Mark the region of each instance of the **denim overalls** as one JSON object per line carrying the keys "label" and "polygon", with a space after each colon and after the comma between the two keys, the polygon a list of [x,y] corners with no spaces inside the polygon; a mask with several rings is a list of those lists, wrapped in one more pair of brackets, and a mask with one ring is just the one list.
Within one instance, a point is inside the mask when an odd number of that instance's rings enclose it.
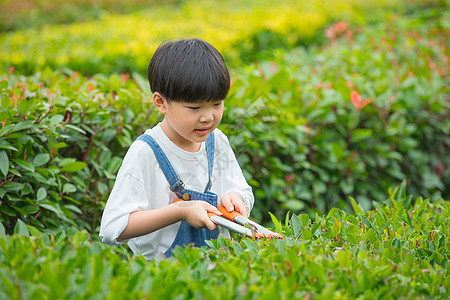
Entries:
{"label": "denim overalls", "polygon": [[[217,194],[210,192],[211,184],[211,180],[214,158],[214,148],[215,144],[214,139],[214,133],[211,133],[206,141],[206,147],[208,163],[208,170],[209,180],[204,192],[203,193],[184,188],[184,184],[179,178],[168,159],[158,144],[150,135],[144,134],[136,139],[146,142],[151,147],[160,166],[170,186],[171,191],[175,193],[177,197],[186,200],[202,200],[216,207],[217,207]],[[207,246],[205,240],[217,239],[219,233],[219,229],[212,231],[206,228],[198,229],[191,226],[186,222],[182,220],[178,231],[174,241],[168,250],[164,253],[166,257],[170,257],[174,249],[177,245],[181,246],[193,243],[196,247]]]}

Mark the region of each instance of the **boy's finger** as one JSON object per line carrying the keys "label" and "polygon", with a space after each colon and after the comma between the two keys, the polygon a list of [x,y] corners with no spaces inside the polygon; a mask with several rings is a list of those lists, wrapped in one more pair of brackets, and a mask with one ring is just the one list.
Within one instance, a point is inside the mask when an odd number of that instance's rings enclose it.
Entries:
{"label": "boy's finger", "polygon": [[206,225],[208,229],[212,231],[217,229],[218,227],[218,225],[213,222],[208,218],[209,221],[208,221]]}
{"label": "boy's finger", "polygon": [[213,222],[209,217],[209,216],[205,219],[204,220],[204,224],[208,229],[212,231],[218,228],[218,225]]}
{"label": "boy's finger", "polygon": [[215,207],[209,204],[206,204],[208,205],[204,208],[208,211],[207,212],[215,213],[214,214],[218,215],[222,215],[222,212],[221,212]]}
{"label": "boy's finger", "polygon": [[235,204],[236,211],[237,211],[242,215],[245,217],[248,217],[248,212],[246,207],[244,206],[246,205],[237,204],[236,206]]}
{"label": "boy's finger", "polygon": [[234,204],[234,210],[238,212],[245,217],[248,217],[248,212],[247,208],[243,202],[242,198],[237,198],[233,199],[233,198],[231,199],[233,206]]}
{"label": "boy's finger", "polygon": [[232,202],[231,199],[231,197],[227,196],[226,196],[222,198],[221,201],[222,206],[224,206],[227,210],[228,211],[230,212],[234,210],[235,208],[235,207]]}

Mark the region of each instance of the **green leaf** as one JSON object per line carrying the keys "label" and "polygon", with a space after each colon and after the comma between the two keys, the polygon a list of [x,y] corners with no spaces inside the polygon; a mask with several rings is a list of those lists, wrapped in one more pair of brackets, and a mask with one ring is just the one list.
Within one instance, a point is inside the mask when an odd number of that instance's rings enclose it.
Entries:
{"label": "green leaf", "polygon": [[351,140],[353,142],[357,142],[368,138],[372,136],[373,134],[372,130],[370,129],[364,129],[358,128],[353,131],[353,134]]}
{"label": "green leaf", "polygon": [[64,115],[59,114],[52,116],[50,119],[50,126],[54,126],[59,124],[63,122],[64,118]]}
{"label": "green leaf", "polygon": [[217,240],[205,240],[205,243],[211,248],[217,250],[218,246],[217,248],[215,244],[217,244]]}
{"label": "green leaf", "polygon": [[360,219],[361,218],[362,223],[366,225],[369,228],[374,229],[374,226],[372,224],[364,215],[360,214],[359,215]]}
{"label": "green leaf", "polygon": [[280,232],[282,232],[282,227],[280,221],[270,212],[268,212],[271,218],[271,219],[275,226],[279,231]]}
{"label": "green leaf", "polygon": [[[25,99],[21,101],[20,100],[19,107],[19,111],[21,115],[25,114],[30,108],[34,103],[34,101],[29,99]],[[28,92],[27,90],[26,92]]]}
{"label": "green leaf", "polygon": [[5,233],[5,228],[3,224],[2,223],[1,221],[0,223],[0,237],[2,237]]}
{"label": "green leaf", "polygon": [[248,239],[244,239],[243,241],[244,243],[247,247],[247,248],[251,253],[256,254],[259,252],[259,248],[258,247],[255,243],[254,241]]}
{"label": "green leaf", "polygon": [[5,143],[1,143],[0,145],[0,149],[2,149],[14,151],[18,151],[18,149],[6,143],[5,145]]}
{"label": "green leaf", "polygon": [[29,204],[21,208],[21,211],[24,216],[36,213],[39,211],[39,207],[38,206],[33,204]]}
{"label": "green leaf", "polygon": [[29,230],[28,230],[27,226],[22,220],[18,219],[14,228],[14,233],[17,234],[26,236],[30,236]]}
{"label": "green leaf", "polygon": [[36,200],[39,201],[40,201],[44,200],[47,196],[47,192],[45,188],[44,187],[40,187],[37,192]]}
{"label": "green leaf", "polygon": [[308,228],[302,230],[302,235],[305,240],[310,240],[312,236],[312,230],[310,229],[306,229]]}
{"label": "green leaf", "polygon": [[0,211],[4,214],[9,216],[16,217],[16,211],[11,208],[10,206],[2,205],[0,207]]}
{"label": "green leaf", "polygon": [[285,202],[284,203],[285,207],[291,210],[298,211],[303,209],[305,205],[304,204],[302,201],[295,199],[291,199]]}
{"label": "green leaf", "polygon": [[36,167],[41,166],[47,163],[50,159],[50,155],[47,153],[39,153],[38,156],[37,154],[33,160],[33,165]]}
{"label": "green leaf", "polygon": [[73,184],[67,183],[65,183],[63,187],[63,192],[66,193],[71,193],[76,192],[77,189],[76,188]]}
{"label": "green leaf", "polygon": [[356,235],[352,233],[346,233],[347,240],[351,243],[353,244],[357,244],[358,242]]}
{"label": "green leaf", "polygon": [[78,214],[82,214],[82,211],[76,206],[69,204],[67,204],[63,207]]}
{"label": "green leaf", "polygon": [[7,191],[20,191],[24,186],[24,184],[16,182],[8,182],[1,187]]}
{"label": "green leaf", "polygon": [[331,146],[331,151],[333,155],[337,161],[341,160],[344,155],[344,149],[340,143],[334,142]]}
{"label": "green leaf", "polygon": [[27,227],[31,235],[32,236],[41,237],[42,235],[42,234],[38,229],[33,226],[29,225],[27,225]]}
{"label": "green leaf", "polygon": [[31,121],[23,121],[13,125],[15,126],[11,129],[10,133],[27,129],[33,126],[33,122]]}
{"label": "green leaf", "polygon": [[71,163],[67,164],[62,167],[62,171],[67,172],[77,172],[85,168],[87,165],[86,163],[79,161],[78,161]]}
{"label": "green leaf", "polygon": [[1,173],[5,176],[7,176],[9,169],[9,160],[6,152],[2,150],[0,152],[0,169]]}
{"label": "green leaf", "polygon": [[232,244],[233,248],[238,256],[239,254],[244,252],[244,250],[239,243],[238,243],[234,240],[233,239]]}
{"label": "green leaf", "polygon": [[13,159],[13,163],[14,162],[20,167],[26,170],[33,172],[35,171],[33,164],[23,160],[19,159]]}
{"label": "green leaf", "polygon": [[305,227],[309,225],[310,220],[309,215],[305,214],[300,214],[299,217],[301,221],[303,227]]}
{"label": "green leaf", "polygon": [[301,232],[301,225],[302,225],[300,220],[298,216],[294,214],[293,214],[291,218],[291,227],[295,238],[298,238]]}
{"label": "green leaf", "polygon": [[363,215],[364,215],[364,212],[356,202],[353,197],[349,196],[349,197],[351,201],[351,203],[356,215],[360,214]]}
{"label": "green leaf", "polygon": [[65,128],[69,128],[82,134],[87,134],[85,133],[87,132],[82,129],[76,126],[70,124],[66,124],[65,127]]}

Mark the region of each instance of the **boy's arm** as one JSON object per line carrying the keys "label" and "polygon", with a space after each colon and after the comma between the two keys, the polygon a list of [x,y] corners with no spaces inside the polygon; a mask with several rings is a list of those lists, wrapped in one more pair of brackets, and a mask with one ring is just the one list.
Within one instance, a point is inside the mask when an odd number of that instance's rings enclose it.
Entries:
{"label": "boy's arm", "polygon": [[206,227],[211,230],[215,230],[219,227],[209,219],[207,213],[210,212],[220,215],[222,214],[217,208],[203,201],[186,201],[173,203],[167,206],[156,209],[135,211],[129,215],[127,227],[125,229],[116,240],[119,242],[123,240],[141,236],[150,233],[177,222],[181,220],[185,220],[190,225],[197,228],[202,228]]}

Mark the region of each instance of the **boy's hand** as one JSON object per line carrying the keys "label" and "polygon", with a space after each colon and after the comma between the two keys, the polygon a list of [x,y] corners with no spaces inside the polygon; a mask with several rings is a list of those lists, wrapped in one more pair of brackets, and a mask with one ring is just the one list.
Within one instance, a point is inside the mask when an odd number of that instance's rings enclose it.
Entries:
{"label": "boy's hand", "polygon": [[240,193],[234,192],[230,192],[226,194],[221,198],[221,204],[230,212],[234,210],[242,215],[247,218],[248,216],[248,211],[246,205],[245,205],[242,197]]}
{"label": "boy's hand", "polygon": [[210,230],[214,230],[218,228],[218,225],[211,221],[211,220],[207,214],[209,212],[219,215],[223,214],[215,207],[208,203],[204,201],[196,200],[191,200],[189,201],[182,201],[173,203],[182,209],[182,219],[186,221],[190,225],[196,228],[207,228]]}

